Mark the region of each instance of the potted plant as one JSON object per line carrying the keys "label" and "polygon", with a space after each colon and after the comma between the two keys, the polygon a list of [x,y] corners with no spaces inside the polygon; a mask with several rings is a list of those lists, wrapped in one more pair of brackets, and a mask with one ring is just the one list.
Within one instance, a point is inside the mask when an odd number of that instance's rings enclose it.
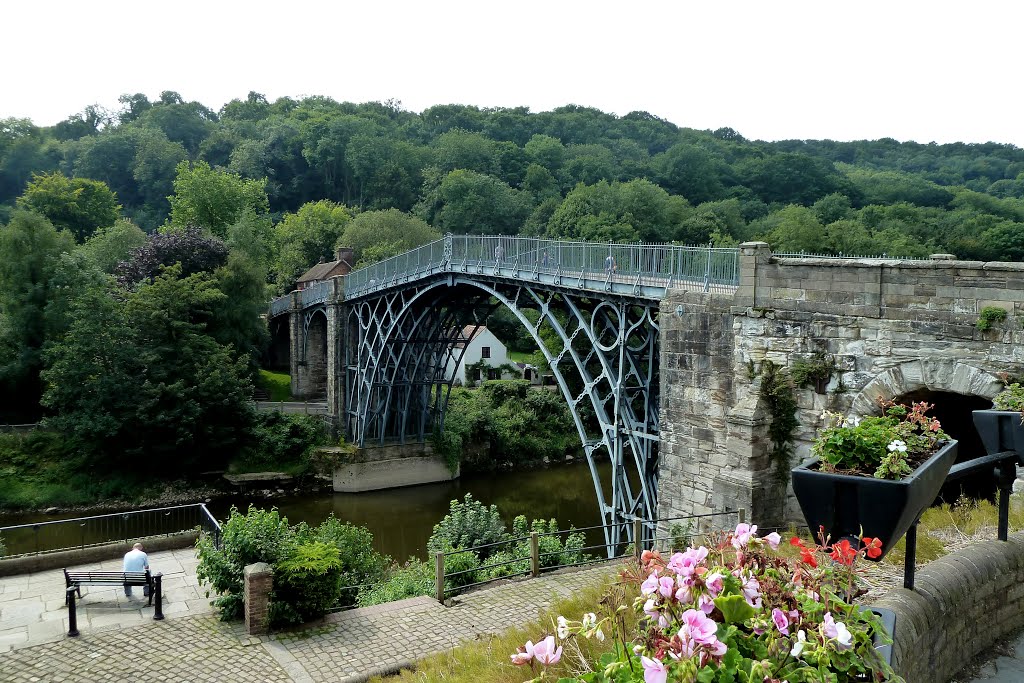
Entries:
{"label": "potted plant", "polygon": [[[581,683],[665,683],[669,681],[788,683],[808,682],[903,681],[891,668],[880,646],[891,641],[878,615],[851,602],[857,558],[880,552],[875,539],[866,538],[854,545],[844,541],[829,547],[806,545],[794,536],[783,553],[779,548],[782,538],[776,532],[759,539],[756,526],[739,524],[733,533],[719,535],[709,546],[692,547],[665,558],[656,551],[644,550],[640,563],[622,572],[623,582],[601,600],[601,608],[574,622],[559,616],[551,634],[529,642],[510,655],[513,664],[533,669],[533,680]],[[614,645],[596,660],[559,665],[563,653],[583,653],[576,638],[606,640]],[[640,595],[629,607],[623,585],[636,585]],[[820,550],[829,554],[832,561],[818,562]]]}
{"label": "potted plant", "polygon": [[923,402],[907,407],[887,401],[883,406],[883,415],[856,420],[825,412],[826,424],[811,447],[815,457],[792,469],[793,489],[810,530],[822,528],[831,539],[858,538],[865,535],[881,540],[881,553],[872,559],[881,559],[918,519],[922,513],[934,500],[956,458],[957,442],[943,432],[938,421],[925,413],[933,406]]}
{"label": "potted plant", "polygon": [[[1008,451],[1016,451],[1020,457],[1024,457],[1024,393],[1024,388],[1018,382],[1006,382],[1005,389],[993,398],[993,409],[972,411],[974,423],[988,454],[992,454]],[[1004,375],[1004,381],[1009,380]]]}

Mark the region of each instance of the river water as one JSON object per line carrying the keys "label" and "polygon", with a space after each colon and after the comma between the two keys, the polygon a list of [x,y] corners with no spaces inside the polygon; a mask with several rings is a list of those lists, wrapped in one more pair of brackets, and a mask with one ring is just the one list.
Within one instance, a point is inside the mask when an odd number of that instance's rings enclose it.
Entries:
{"label": "river water", "polygon": [[[367,527],[374,537],[374,548],[402,562],[412,556],[425,558],[427,541],[435,524],[448,512],[450,500],[463,498],[467,492],[486,505],[495,504],[509,526],[514,517],[521,514],[530,518],[557,519],[562,530],[574,525],[578,528],[600,525],[601,521],[589,466],[584,460],[571,463],[532,470],[466,475],[455,481],[354,494],[342,493],[325,493],[269,498],[253,492],[216,500],[206,505],[218,520],[226,519],[232,504],[244,512],[250,504],[264,508],[277,507],[292,524],[303,521],[315,526],[332,513],[341,520]],[[0,526],[31,523],[80,516],[75,514],[52,515],[34,514],[0,515]],[[588,533],[588,546],[603,543],[602,532],[598,529]],[[607,482],[610,477],[610,464],[601,462],[598,466],[602,481]],[[8,539],[8,553],[31,551]],[[69,538],[68,546],[78,541]]]}

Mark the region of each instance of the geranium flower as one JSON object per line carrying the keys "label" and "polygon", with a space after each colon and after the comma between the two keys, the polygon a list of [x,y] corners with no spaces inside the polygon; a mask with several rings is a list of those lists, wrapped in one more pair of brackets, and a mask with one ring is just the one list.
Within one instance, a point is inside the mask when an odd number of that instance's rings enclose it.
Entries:
{"label": "geranium flower", "polygon": [[717,597],[723,589],[723,574],[716,572],[711,574],[705,578],[705,584],[708,590],[712,595],[713,597]]}
{"label": "geranium flower", "polygon": [[709,645],[717,642],[717,623],[708,617],[701,611],[694,609],[689,609],[683,613],[682,618],[683,625],[678,634],[683,641],[690,639],[701,645]]}
{"label": "geranium flower", "polygon": [[518,650],[515,654],[511,655],[511,660],[514,665],[519,666],[525,665],[533,659],[534,653],[534,644],[528,640],[524,646],[519,646]]}
{"label": "geranium flower", "polygon": [[843,539],[833,545],[830,555],[832,559],[846,566],[851,566],[856,558],[857,554],[857,550],[853,548],[847,539]]}
{"label": "geranium flower", "polygon": [[659,581],[658,571],[655,569],[641,585],[641,593],[645,595],[652,595],[658,592],[660,586]]}
{"label": "geranium flower", "polygon": [[555,640],[554,636],[549,636],[542,641],[533,646],[533,655],[536,660],[545,666],[557,664],[560,660],[563,649],[561,646],[555,647]]}
{"label": "geranium flower", "polygon": [[797,640],[794,644],[789,654],[795,658],[799,658],[806,644],[806,635],[804,630],[799,630],[797,636]]}
{"label": "geranium flower", "polygon": [[772,532],[764,537],[764,540],[768,543],[772,550],[777,550],[778,547],[781,541],[781,536],[776,532]]}
{"label": "geranium flower", "polygon": [[689,548],[684,553],[674,553],[667,564],[667,568],[679,575],[687,577],[693,574],[697,567],[708,555],[708,549],[703,546],[696,548]]}
{"label": "geranium flower", "polygon": [[564,616],[557,616],[557,631],[558,638],[563,640],[567,638],[569,634],[569,630],[568,623]]}
{"label": "geranium flower", "polygon": [[882,544],[879,538],[864,537],[862,540],[865,546],[867,557],[873,559],[877,558],[883,553],[881,548]]}
{"label": "geranium flower", "polygon": [[788,628],[789,624],[789,620],[786,614],[780,608],[774,608],[772,612],[772,619],[779,632],[788,636],[789,632]]}
{"label": "geranium flower", "polygon": [[895,440],[890,442],[887,447],[890,452],[899,452],[903,453],[907,452],[907,446],[905,442],[901,440]]}
{"label": "geranium flower", "polygon": [[659,591],[662,596],[666,598],[672,597],[675,592],[675,580],[671,577],[661,577],[659,580]]}
{"label": "geranium flower", "polygon": [[741,522],[737,526],[732,537],[731,542],[736,549],[740,549],[748,545],[751,539],[756,536],[757,525],[752,526]]}
{"label": "geranium flower", "polygon": [[645,683],[666,683],[668,674],[668,670],[661,661],[656,658],[649,658],[643,655],[641,659],[644,672],[644,679]]}

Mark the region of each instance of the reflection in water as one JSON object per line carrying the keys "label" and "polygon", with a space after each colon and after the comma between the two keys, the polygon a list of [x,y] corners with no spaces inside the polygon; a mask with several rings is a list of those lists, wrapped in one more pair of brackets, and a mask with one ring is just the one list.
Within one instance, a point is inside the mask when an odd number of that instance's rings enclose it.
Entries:
{"label": "reflection in water", "polygon": [[[467,493],[487,505],[495,504],[509,526],[516,515],[522,514],[530,518],[557,519],[561,528],[596,526],[601,522],[589,468],[585,461],[538,470],[467,475],[456,481],[355,494],[337,493],[266,499],[253,495],[240,495],[229,499],[216,501],[208,506],[218,519],[225,519],[232,504],[244,511],[250,503],[260,507],[276,506],[292,525],[301,521],[316,525],[332,513],[341,520],[367,527],[373,535],[376,549],[401,561],[413,556],[426,557],[426,544],[434,525],[448,512],[451,499],[462,499]],[[588,534],[588,545],[603,543],[602,532],[598,529]],[[610,464],[604,462],[598,466],[603,482],[610,478]]]}

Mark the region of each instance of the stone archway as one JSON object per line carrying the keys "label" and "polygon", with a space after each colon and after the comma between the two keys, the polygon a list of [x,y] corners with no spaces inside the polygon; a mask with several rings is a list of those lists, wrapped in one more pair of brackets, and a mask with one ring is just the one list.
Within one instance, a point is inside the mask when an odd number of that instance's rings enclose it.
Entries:
{"label": "stone archway", "polygon": [[905,362],[884,371],[871,380],[854,398],[848,412],[851,417],[862,417],[880,414],[879,402],[891,400],[922,390],[992,398],[1003,388],[1003,383],[995,374],[954,359],[932,360],[917,359]]}

